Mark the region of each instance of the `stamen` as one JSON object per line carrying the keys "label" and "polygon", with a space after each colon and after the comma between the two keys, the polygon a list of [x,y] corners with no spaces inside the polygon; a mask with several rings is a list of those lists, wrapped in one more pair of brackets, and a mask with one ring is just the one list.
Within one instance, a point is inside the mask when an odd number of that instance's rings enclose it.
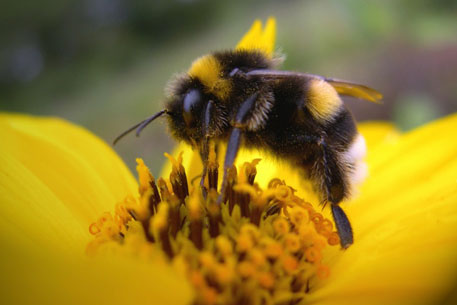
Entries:
{"label": "stamen", "polygon": [[232,244],[229,239],[225,236],[218,236],[216,239],[216,246],[218,251],[222,256],[225,259],[229,257],[233,252],[233,248]]}
{"label": "stamen", "polygon": [[233,188],[237,183],[237,170],[235,166],[231,166],[227,171],[227,186],[225,199],[226,197],[227,199],[229,209],[229,213],[231,214],[235,205],[237,201],[236,194]]}
{"label": "stamen", "polygon": [[217,202],[218,194],[215,190],[214,188],[209,190],[210,191],[207,197],[207,201],[208,205],[207,210],[208,210],[209,230],[210,235],[213,239],[219,235],[219,224],[221,223],[222,219],[220,213],[220,206]]}
{"label": "stamen", "polygon": [[294,253],[298,252],[301,248],[300,240],[298,236],[298,235],[290,233],[284,237],[284,246],[290,253]]}
{"label": "stamen", "polygon": [[211,143],[210,145],[209,152],[207,170],[208,189],[212,189],[217,190],[218,180],[218,171],[219,165],[217,161],[215,147],[215,143]]}
{"label": "stamen", "polygon": [[191,196],[188,201],[188,207],[190,222],[190,239],[198,250],[203,248],[202,232],[203,234],[203,224],[201,218],[202,210],[201,212],[200,202],[201,202],[199,197],[198,190],[195,190]]}
{"label": "stamen", "polygon": [[317,248],[313,247],[310,247],[305,250],[305,257],[307,261],[314,263],[314,262],[318,262],[321,260],[321,256],[320,252]]}
{"label": "stamen", "polygon": [[282,257],[282,263],[285,271],[290,274],[294,273],[297,270],[298,266],[298,262],[296,258],[290,255],[287,255],[287,254]]}
{"label": "stamen", "polygon": [[150,232],[149,228],[150,216],[155,214],[154,209],[155,211],[155,207],[151,209],[151,202],[150,198],[153,197],[152,190],[150,187],[143,192],[143,196],[141,198],[141,202],[140,202],[142,209],[143,213],[135,213],[136,217],[141,223],[143,227],[145,234],[146,237],[149,241],[154,242],[154,237],[152,233]]}
{"label": "stamen", "polygon": [[165,153],[172,164],[172,170],[168,180],[160,178],[156,181],[140,158],[136,161],[139,178],[139,198],[128,197],[115,206],[114,216],[106,213],[88,227],[94,238],[87,246],[87,253],[94,256],[105,247],[130,247],[129,252],[148,257],[159,248],[175,268],[184,273],[195,290],[196,295],[193,305],[222,304],[271,304],[279,302],[283,304],[296,304],[305,299],[307,294],[313,291],[316,282],[330,276],[330,268],[324,264],[324,247],[339,245],[339,238],[332,222],[316,211],[310,203],[295,195],[295,190],[280,179],[271,179],[267,189],[260,188],[255,182],[259,159],[244,163],[238,172],[234,166],[227,171],[226,203],[218,204],[217,180],[218,168],[213,147],[211,145],[205,183],[207,194],[205,199],[199,186],[193,186],[190,192],[181,154],[176,159]]}
{"label": "stamen", "polygon": [[258,280],[260,285],[265,288],[269,290],[273,288],[275,283],[275,279],[271,272],[260,272],[258,275]]}
{"label": "stamen", "polygon": [[178,161],[173,158],[172,156],[167,153],[164,154],[170,161],[172,164],[172,169],[169,180],[170,180],[174,194],[179,198],[183,205],[185,198],[189,195],[187,177],[184,168],[181,163],[182,163],[182,152],[178,156]]}
{"label": "stamen", "polygon": [[152,226],[153,230],[156,234],[157,239],[161,241],[162,250],[166,253],[169,258],[173,257],[173,252],[171,246],[168,232],[169,230],[169,224],[167,220],[169,213],[169,206],[164,202],[159,205],[159,208],[157,214],[152,220]]}
{"label": "stamen", "polygon": [[101,230],[100,229],[96,223],[92,223],[89,227],[89,231],[92,235],[96,235],[96,234],[100,233]]}
{"label": "stamen", "polygon": [[137,164],[136,171],[137,169],[139,184],[139,191],[140,195],[143,195],[145,191],[149,188],[149,184],[151,180],[152,177],[148,168],[144,163],[142,159],[138,158],[136,160]]}
{"label": "stamen", "polygon": [[273,227],[276,233],[280,236],[282,236],[289,232],[289,223],[283,218],[278,218],[273,221]]}

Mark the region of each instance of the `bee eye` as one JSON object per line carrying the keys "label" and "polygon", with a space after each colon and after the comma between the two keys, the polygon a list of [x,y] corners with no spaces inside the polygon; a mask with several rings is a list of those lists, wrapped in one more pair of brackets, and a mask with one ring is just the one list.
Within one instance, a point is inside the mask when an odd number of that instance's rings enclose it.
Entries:
{"label": "bee eye", "polygon": [[196,89],[191,89],[185,96],[183,102],[183,116],[186,123],[188,125],[192,122],[193,118],[193,113],[195,113],[195,111],[200,105],[202,100],[200,92]]}

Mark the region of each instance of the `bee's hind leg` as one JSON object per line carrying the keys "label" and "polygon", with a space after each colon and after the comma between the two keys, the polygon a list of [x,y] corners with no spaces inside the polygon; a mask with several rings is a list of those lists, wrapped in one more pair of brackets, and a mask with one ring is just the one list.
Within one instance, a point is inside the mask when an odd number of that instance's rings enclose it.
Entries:
{"label": "bee's hind leg", "polygon": [[313,169],[314,178],[320,180],[321,187],[325,195],[325,202],[329,202],[331,205],[331,210],[340,239],[341,248],[348,248],[353,242],[353,233],[352,228],[347,216],[339,204],[344,198],[347,195],[349,186],[341,165],[333,152],[327,145],[323,137],[321,137],[317,143],[320,151],[320,157]]}
{"label": "bee's hind leg", "polygon": [[254,93],[247,99],[242,103],[236,115],[234,122],[231,123],[233,127],[228,141],[225,157],[224,166],[224,171],[223,178],[221,186],[220,194],[217,202],[220,203],[224,202],[226,199],[225,197],[227,185],[227,172],[229,168],[233,165],[240,147],[244,126],[248,118],[248,115],[251,111],[255,105],[258,93]]}
{"label": "bee's hind leg", "polygon": [[340,238],[340,242],[341,246],[345,249],[349,247],[353,242],[353,235],[352,228],[347,216],[341,207],[337,204],[331,203],[331,209],[334,221],[337,228],[338,234]]}

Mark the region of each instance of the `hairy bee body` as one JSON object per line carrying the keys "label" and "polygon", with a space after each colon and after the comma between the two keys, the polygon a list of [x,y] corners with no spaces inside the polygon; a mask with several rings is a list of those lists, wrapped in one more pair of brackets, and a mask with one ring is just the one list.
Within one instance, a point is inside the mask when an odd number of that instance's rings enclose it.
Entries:
{"label": "hairy bee body", "polygon": [[[237,125],[236,119],[237,114],[244,101],[254,94],[258,96],[243,122],[237,124],[243,132],[242,145],[267,150],[280,158],[288,161],[302,172],[307,178],[312,180],[323,201],[338,203],[349,196],[352,184],[351,178],[357,170],[358,161],[362,157],[364,148],[363,138],[358,134],[353,117],[342,102],[335,89],[325,81],[317,78],[292,75],[272,80],[261,75],[248,75],[252,71],[273,71],[274,61],[264,57],[260,52],[235,50],[215,53],[199,59],[207,62],[200,70],[191,68],[189,73],[180,77],[171,87],[169,101],[166,107],[170,113],[169,119],[170,129],[176,138],[198,147],[207,136],[216,141],[227,142],[233,127]],[[188,125],[183,118],[183,98],[196,87],[200,91],[200,104],[195,102],[191,121]],[[204,133],[205,107],[210,100],[214,103],[210,118],[208,135]],[[215,70],[219,71],[219,77],[212,79],[212,83],[205,79],[208,69]],[[356,147],[357,151],[350,150]]]}
{"label": "hairy bee body", "polygon": [[187,72],[179,75],[169,84],[165,109],[129,129],[118,137],[115,142],[136,128],[137,134],[154,119],[166,114],[172,135],[178,140],[187,142],[199,151],[204,167],[201,184],[205,194],[203,183],[208,159],[210,142],[227,142],[227,148],[225,153],[224,172],[219,203],[224,201],[227,171],[234,163],[240,146],[244,146],[267,150],[277,157],[290,163],[301,172],[304,178],[311,180],[323,203],[330,203],[342,247],[346,248],[353,243],[352,228],[346,215],[339,205],[342,200],[349,197],[353,184],[364,172],[361,160],[365,151],[364,139],[358,132],[353,117],[338,95],[346,95],[376,102],[383,96],[375,90],[360,84],[304,73],[276,70],[280,58],[273,55],[275,32],[275,19],[270,17],[263,31],[260,21],[256,21],[234,50],[212,53],[196,59]]}

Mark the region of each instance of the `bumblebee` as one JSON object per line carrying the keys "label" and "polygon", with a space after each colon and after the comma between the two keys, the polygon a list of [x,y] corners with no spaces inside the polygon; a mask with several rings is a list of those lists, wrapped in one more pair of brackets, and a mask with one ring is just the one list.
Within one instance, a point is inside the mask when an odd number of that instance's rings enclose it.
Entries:
{"label": "bumblebee", "polygon": [[[281,61],[279,57],[274,55],[275,19],[270,17],[263,29],[260,21],[256,21],[234,49],[212,53],[196,59],[187,72],[178,76],[170,84],[164,109],[134,126],[119,136],[115,142],[128,133],[136,129],[137,136],[144,127],[160,116],[166,115],[172,135],[179,141],[185,141],[199,150],[204,165],[207,164],[210,141],[227,143],[224,165],[224,176],[221,187],[221,194],[225,193],[227,171],[234,163],[240,146],[264,149],[287,161],[302,172],[304,178],[311,180],[322,202],[330,204],[342,247],[347,249],[353,242],[353,235],[350,223],[339,203],[349,197],[355,180],[362,170],[361,159],[366,151],[363,137],[358,133],[354,119],[341,100],[340,95],[351,96],[377,103],[382,97],[380,93],[366,86],[345,81],[311,74],[279,70],[275,69]],[[204,167],[203,176],[207,173]]]}

